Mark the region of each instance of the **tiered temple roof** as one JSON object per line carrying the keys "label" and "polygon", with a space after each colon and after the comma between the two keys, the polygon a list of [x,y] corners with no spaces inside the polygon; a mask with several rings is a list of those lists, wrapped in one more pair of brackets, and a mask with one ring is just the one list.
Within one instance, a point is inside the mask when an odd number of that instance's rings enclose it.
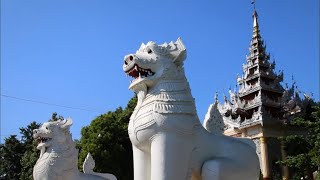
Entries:
{"label": "tiered temple roof", "polygon": [[[225,130],[232,128],[242,129],[260,124],[262,126],[277,125],[285,123],[289,120],[292,115],[302,111],[306,102],[310,100],[310,96],[304,96],[307,98],[301,99],[299,96],[299,92],[295,87],[295,82],[290,89],[287,85],[286,89],[280,84],[283,80],[283,71],[275,72],[275,61],[270,62],[270,54],[266,52],[266,45],[260,35],[257,12],[254,9],[253,18],[253,34],[250,42],[249,53],[246,57],[246,64],[243,64],[243,75],[237,77],[237,83],[239,86],[238,92],[229,90],[229,100],[225,95],[223,104],[219,104],[217,100],[210,108],[218,108],[219,112],[221,113]],[[209,109],[204,121],[208,121],[214,111]]]}
{"label": "tiered temple roof", "polygon": [[[253,18],[253,34],[250,42],[249,53],[246,57],[246,62],[243,66],[243,74],[237,77],[238,90],[232,91],[229,88],[229,97],[224,96],[224,102],[220,105],[216,93],[215,102],[211,104],[205,117],[203,125],[210,132],[219,134],[222,133],[229,136],[244,137],[252,139],[256,146],[256,151],[260,161],[260,166],[263,179],[272,179],[272,162],[281,159],[286,159],[286,155],[285,144],[277,138],[291,134],[303,134],[305,130],[298,127],[286,125],[290,120],[298,115],[303,115],[310,103],[311,97],[305,94],[303,100],[300,96],[300,91],[297,89],[295,81],[290,88],[286,83],[285,88],[282,84],[283,78],[283,71],[276,72],[275,69],[276,64],[274,60],[270,63],[270,55],[266,50],[266,45],[260,35],[257,12],[254,9]],[[283,179],[289,179],[289,168],[284,166],[282,170]]]}

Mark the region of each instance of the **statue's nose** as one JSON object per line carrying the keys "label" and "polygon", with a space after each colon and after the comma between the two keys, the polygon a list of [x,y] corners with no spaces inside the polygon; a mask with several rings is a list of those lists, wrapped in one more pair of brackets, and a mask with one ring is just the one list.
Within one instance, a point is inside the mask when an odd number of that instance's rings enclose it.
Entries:
{"label": "statue's nose", "polygon": [[128,65],[134,58],[132,54],[125,56],[124,61],[125,65]]}

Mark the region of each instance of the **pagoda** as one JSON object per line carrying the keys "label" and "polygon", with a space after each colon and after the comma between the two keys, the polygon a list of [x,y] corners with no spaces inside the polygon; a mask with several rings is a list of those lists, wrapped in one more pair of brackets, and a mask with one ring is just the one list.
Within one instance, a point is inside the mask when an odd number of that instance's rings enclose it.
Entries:
{"label": "pagoda", "polygon": [[[272,179],[272,174],[271,163],[277,160],[286,158],[286,152],[283,143],[277,141],[277,137],[283,136],[286,134],[295,133],[293,129],[288,129],[285,125],[298,113],[303,113],[305,106],[310,99],[310,97],[306,95],[304,99],[300,99],[299,92],[294,82],[290,88],[287,84],[285,88],[280,84],[283,80],[283,71],[275,72],[275,61],[270,62],[270,55],[266,50],[266,45],[260,34],[257,11],[254,8],[253,17],[253,34],[250,42],[249,53],[246,57],[246,63],[242,65],[243,71],[242,76],[238,75],[237,79],[238,91],[229,89],[229,98],[225,96],[222,104],[218,103],[218,98],[216,97],[215,103],[210,106],[204,121],[204,125],[211,123],[216,125],[213,131],[221,130],[226,135],[237,137],[246,137],[251,139],[255,142],[257,149],[257,153],[260,160],[261,171],[264,179]],[[282,175],[283,179],[289,179],[289,171],[287,167],[282,167]],[[219,112],[220,117],[217,117],[217,112]]]}

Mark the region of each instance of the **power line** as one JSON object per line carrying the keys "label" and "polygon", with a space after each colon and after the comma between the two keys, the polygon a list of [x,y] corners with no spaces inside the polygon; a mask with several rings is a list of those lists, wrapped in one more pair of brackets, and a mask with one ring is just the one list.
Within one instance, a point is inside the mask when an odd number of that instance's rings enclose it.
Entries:
{"label": "power line", "polygon": [[[12,136],[21,137],[24,135],[10,134],[0,134],[0,137],[7,137]],[[79,134],[75,133],[77,134],[73,133],[71,134],[74,136],[78,136],[82,134],[77,133]]]}
{"label": "power line", "polygon": [[14,96],[7,95],[3,94],[0,95],[3,97],[4,97],[18,100],[23,101],[35,103],[48,105],[53,106],[65,108],[77,110],[87,111],[92,112],[96,112],[100,113],[100,112],[95,110],[82,108],[74,107],[63,105],[51,103],[46,102],[42,101],[35,100],[31,99],[22,98]]}

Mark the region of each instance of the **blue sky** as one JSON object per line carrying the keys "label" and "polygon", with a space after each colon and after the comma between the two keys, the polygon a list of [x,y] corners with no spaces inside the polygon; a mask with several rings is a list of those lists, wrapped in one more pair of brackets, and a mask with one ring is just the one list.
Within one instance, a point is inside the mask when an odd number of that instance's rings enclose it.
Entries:
{"label": "blue sky", "polygon": [[[236,75],[242,73],[242,65],[248,52],[249,42],[252,35],[252,16],[253,8],[249,0],[207,0],[193,1],[189,0],[135,1],[79,0],[57,0],[53,1],[43,0],[1,0],[1,139],[11,134],[19,134],[19,127],[24,127],[33,121],[46,122],[54,111],[66,117],[71,116],[74,121],[72,131],[74,138],[79,139],[81,127],[89,125],[91,120],[103,113],[114,110],[120,106],[125,106],[134,93],[128,90],[129,80],[122,71],[123,55],[136,52],[142,42],[155,41],[159,43],[174,41],[180,36],[187,47],[188,58],[185,63],[185,70],[196,102],[199,118],[203,119],[208,107],[212,103],[215,91],[221,95],[226,93],[229,87],[234,88],[236,83]],[[313,92],[315,100],[319,101],[319,1],[315,0],[304,1],[300,0],[257,0],[256,5],[258,13],[261,34],[267,45],[267,50],[276,61],[276,70],[284,70],[285,82],[292,83],[291,76],[297,81],[299,89],[308,93]],[[64,106],[74,107],[74,109],[31,102],[5,97],[10,96]]]}

